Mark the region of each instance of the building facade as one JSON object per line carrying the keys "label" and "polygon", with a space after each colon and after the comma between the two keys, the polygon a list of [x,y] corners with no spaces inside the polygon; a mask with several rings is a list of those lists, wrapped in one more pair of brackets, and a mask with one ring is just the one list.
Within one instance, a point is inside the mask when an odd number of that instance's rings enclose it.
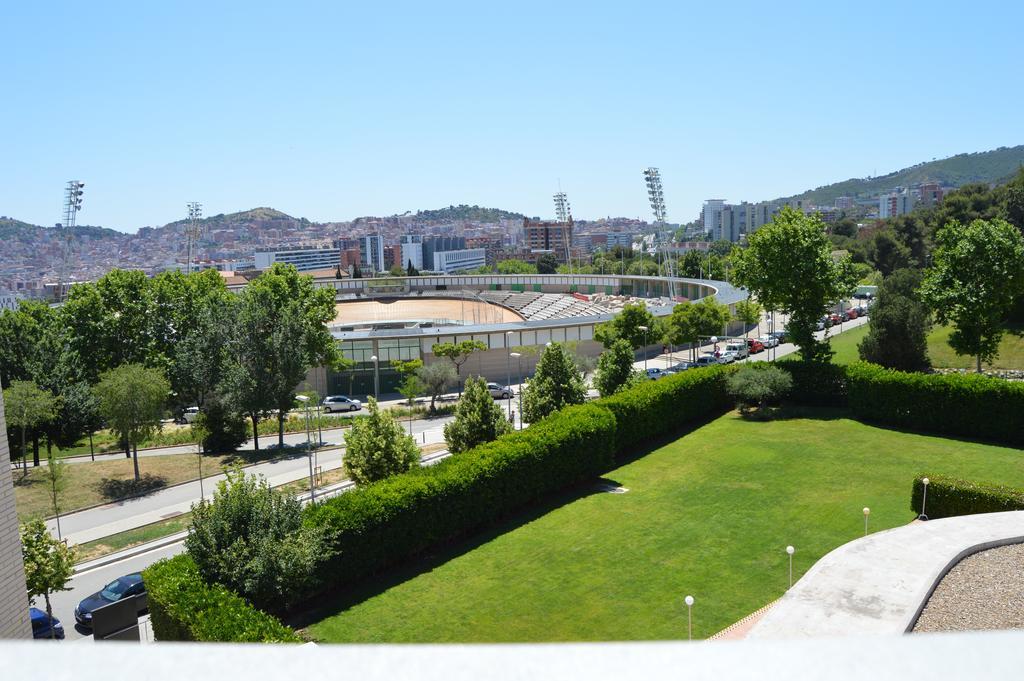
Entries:
{"label": "building facade", "polygon": [[524,246],[531,251],[552,251],[559,263],[565,263],[567,259],[567,252],[572,242],[573,226],[573,221],[571,217],[566,223],[551,221],[532,221],[525,218],[523,224]]}
{"label": "building facade", "polygon": [[28,617],[28,606],[24,568],[22,560],[18,519],[16,511],[2,393],[0,393],[0,638],[31,638],[31,628]]}
{"label": "building facade", "polygon": [[457,236],[425,236],[422,240],[422,260],[425,268],[429,269],[433,267],[435,253],[440,252],[457,251],[466,249],[466,241],[465,237]]}
{"label": "building facade", "polygon": [[306,271],[333,268],[339,264],[340,252],[339,248],[297,248],[273,250],[259,250],[254,255],[255,269],[267,269],[275,263],[292,264],[298,271]]}
{"label": "building facade", "polygon": [[484,248],[450,251],[438,251],[433,253],[433,271],[448,274],[456,271],[476,269],[486,265],[486,252]]}
{"label": "building facade", "polygon": [[361,265],[369,270],[381,272],[386,270],[384,255],[383,237],[379,235],[364,236],[360,241]]}
{"label": "building facade", "polygon": [[423,256],[422,237],[419,235],[401,235],[400,242],[402,261],[406,267],[410,262],[416,270],[423,270]]}
{"label": "building facade", "polygon": [[905,190],[898,190],[898,191],[882,195],[879,200],[879,217],[883,219],[906,214],[913,210],[915,202],[913,194]]}

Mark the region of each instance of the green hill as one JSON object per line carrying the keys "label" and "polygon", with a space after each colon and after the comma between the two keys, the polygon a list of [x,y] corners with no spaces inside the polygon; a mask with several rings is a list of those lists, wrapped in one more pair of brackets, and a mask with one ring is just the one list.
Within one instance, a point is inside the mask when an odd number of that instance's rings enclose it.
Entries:
{"label": "green hill", "polygon": [[463,204],[435,210],[417,211],[416,217],[425,221],[435,221],[439,222],[460,220],[496,223],[503,219],[523,219],[525,215],[494,208],[482,208],[476,205],[471,206]]}
{"label": "green hill", "polygon": [[959,154],[948,158],[919,164],[881,176],[848,180],[824,186],[779,200],[801,199],[815,205],[832,205],[835,199],[841,196],[850,196],[858,198],[869,198],[891,190],[897,186],[910,186],[927,182],[936,182],[947,185],[958,186],[970,183],[1002,183],[1011,178],[1024,163],[1024,144],[1013,147],[1001,147],[991,151]]}
{"label": "green hill", "polygon": [[[30,241],[38,238],[41,230],[52,229],[51,227],[44,227],[5,217],[0,217],[0,241],[20,239]],[[87,236],[93,239],[98,239],[111,237],[120,238],[124,234],[108,228],[85,225],[77,225],[72,229],[76,237]]]}

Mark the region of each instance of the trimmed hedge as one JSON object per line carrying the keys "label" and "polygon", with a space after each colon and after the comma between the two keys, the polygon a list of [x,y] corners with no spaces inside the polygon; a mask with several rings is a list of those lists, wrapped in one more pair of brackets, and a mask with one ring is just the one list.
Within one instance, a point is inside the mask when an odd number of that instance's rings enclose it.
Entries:
{"label": "trimmed hedge", "polygon": [[637,386],[594,402],[593,404],[609,409],[615,416],[615,451],[620,457],[635,452],[636,448],[646,442],[679,430],[681,426],[712,414],[721,413],[732,407],[733,401],[726,391],[726,377],[731,369],[719,366],[690,370],[654,381],[648,381]]}
{"label": "trimmed hedge", "polygon": [[305,522],[326,529],[334,556],[318,577],[323,588],[329,589],[381,570],[417,554],[441,542],[457,538],[498,519],[547,494],[599,475],[614,466],[615,419],[607,408],[591,405],[568,407],[525,429],[512,433],[431,466],[399,475],[339,496],[307,510]]}
{"label": "trimmed hedge", "polygon": [[925,510],[926,515],[932,519],[983,513],[1024,510],[1024,490],[988,483],[977,483],[941,476],[919,476],[914,480],[911,499],[911,508],[915,513],[920,514],[924,486],[922,482],[923,477],[929,477],[929,482]]}
{"label": "trimmed hedge", "polygon": [[256,609],[240,596],[219,585],[206,583],[200,575],[197,566],[186,553],[156,563],[143,571],[143,578],[146,585],[148,603],[154,634],[159,641],[281,642],[301,642],[300,638],[290,629],[273,617]]}
{"label": "trimmed hedge", "polygon": [[922,374],[901,372],[862,362],[847,366],[846,372],[850,406],[859,419],[925,432],[967,437],[1019,446],[1024,443],[1024,383],[977,375],[947,374]]}
{"label": "trimmed hedge", "polygon": [[843,366],[830,363],[798,361],[776,361],[774,365],[788,372],[793,380],[793,387],[785,399],[796,404],[814,406],[842,407],[847,405],[848,397],[846,374]]}

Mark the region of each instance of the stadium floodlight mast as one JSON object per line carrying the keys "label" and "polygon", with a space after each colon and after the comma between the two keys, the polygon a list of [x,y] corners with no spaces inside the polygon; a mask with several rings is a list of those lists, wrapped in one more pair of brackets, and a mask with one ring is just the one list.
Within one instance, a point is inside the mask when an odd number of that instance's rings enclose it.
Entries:
{"label": "stadium floodlight mast", "polygon": [[[654,239],[655,251],[655,257],[657,257],[660,240],[660,235],[666,228],[666,210],[662,182],[659,169],[655,167],[648,167],[643,172],[645,182],[655,224],[655,235]],[[674,276],[673,266],[669,257],[667,273],[669,277]],[[670,281],[670,294],[674,299],[675,295],[674,283]]]}
{"label": "stadium floodlight mast", "polygon": [[554,195],[554,201],[556,214],[556,218],[561,227],[563,242],[565,246],[566,256],[566,261],[569,267],[569,273],[572,274],[571,248],[570,243],[571,237],[568,236],[568,226],[571,220],[571,208],[565,192],[560,191]]}
{"label": "stadium floodlight mast", "polygon": [[73,230],[76,222],[77,212],[82,208],[82,201],[84,182],[77,180],[71,180],[66,183],[64,195],[63,216],[63,223],[56,226],[63,227],[64,247],[61,268],[58,278],[56,296],[57,302],[63,302],[70,286],[66,279],[70,276],[71,263],[73,256],[73,245],[74,235]]}
{"label": "stadium floodlight mast", "polygon": [[192,268],[193,256],[197,250],[197,244],[200,233],[200,228],[199,221],[202,216],[202,203],[192,201],[187,204],[187,209],[188,223],[185,230],[187,239],[187,253],[186,274],[192,274]]}

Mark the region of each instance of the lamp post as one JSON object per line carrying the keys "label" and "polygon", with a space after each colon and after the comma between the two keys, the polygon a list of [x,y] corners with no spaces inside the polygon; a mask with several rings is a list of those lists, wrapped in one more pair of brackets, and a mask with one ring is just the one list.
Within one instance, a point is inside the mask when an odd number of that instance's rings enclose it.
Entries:
{"label": "lamp post", "polygon": [[522,382],[521,353],[517,352],[511,352],[508,357],[517,359],[518,367],[517,369],[520,380],[518,395],[520,421],[519,422],[519,428],[522,429]]}
{"label": "lamp post", "polygon": [[870,513],[870,507],[863,507],[864,523],[864,535],[867,536],[868,532],[868,521]]}
{"label": "lamp post", "polygon": [[929,483],[929,478],[926,477],[922,479],[923,489],[923,493],[921,513],[918,517],[919,520],[927,521],[928,517],[926,514],[926,505],[927,491]]}
{"label": "lamp post", "polygon": [[692,595],[687,595],[684,600],[685,603],[688,609],[688,640],[692,640],[692,607],[694,603],[694,599]]}
{"label": "lamp post", "polygon": [[648,332],[648,327],[643,325],[636,327],[644,332],[644,369],[646,373],[647,367],[647,354]]}
{"label": "lamp post", "polygon": [[789,586],[791,589],[793,583],[792,570],[792,566],[793,556],[795,549],[792,545],[786,546],[786,553],[788,554],[789,562]]}
{"label": "lamp post", "polygon": [[[506,386],[509,390],[508,401],[508,415],[511,420],[512,417],[512,412],[511,408],[512,400],[512,392],[510,374],[511,353],[506,357],[507,371],[507,381]],[[505,335],[506,341],[506,348],[508,345],[511,340],[513,333],[512,331],[507,331]]]}
{"label": "lamp post", "polygon": [[307,449],[307,453],[309,465],[309,473],[310,499],[311,503],[315,503],[315,488],[311,440],[310,437],[308,396],[304,395],[297,395],[295,398],[304,404],[306,417]]}
{"label": "lamp post", "polygon": [[713,346],[712,351],[713,356],[718,357],[718,351],[717,347],[718,341],[718,336],[713,336],[709,338]]}
{"label": "lamp post", "polygon": [[374,365],[374,396],[375,400],[379,401],[379,369],[378,358],[375,354],[370,358]]}

